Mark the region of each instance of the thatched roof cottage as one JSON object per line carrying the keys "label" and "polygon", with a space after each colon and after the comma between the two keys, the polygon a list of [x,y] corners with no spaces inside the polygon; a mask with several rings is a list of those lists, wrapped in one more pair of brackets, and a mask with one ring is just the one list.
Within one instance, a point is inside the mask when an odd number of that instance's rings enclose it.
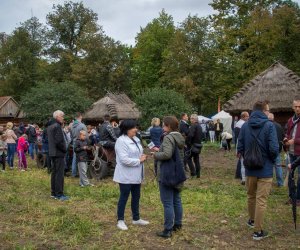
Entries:
{"label": "thatched roof cottage", "polygon": [[300,78],[295,73],[284,66],[281,63],[277,62],[242,87],[239,92],[235,94],[232,98],[223,105],[223,109],[233,115],[239,115],[243,111],[251,111],[254,103],[260,100],[268,100],[270,103],[270,110],[275,116],[275,120],[282,124],[286,123],[289,117],[291,117],[293,113],[292,106],[293,99],[300,94]]}
{"label": "thatched roof cottage", "polygon": [[83,116],[84,120],[92,123],[99,122],[103,118],[105,114],[109,114],[112,117],[118,117],[118,119],[137,119],[140,117],[140,113],[134,102],[130,100],[130,98],[125,94],[116,94],[108,93],[106,96],[97,101],[92,105],[91,109],[86,112]]}

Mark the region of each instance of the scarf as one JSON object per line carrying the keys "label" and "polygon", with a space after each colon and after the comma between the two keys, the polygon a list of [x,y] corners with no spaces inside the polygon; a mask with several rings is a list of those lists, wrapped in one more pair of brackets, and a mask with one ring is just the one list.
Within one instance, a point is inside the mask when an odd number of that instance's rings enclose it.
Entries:
{"label": "scarf", "polygon": [[295,113],[292,119],[293,125],[295,126],[300,120],[300,116],[298,117]]}

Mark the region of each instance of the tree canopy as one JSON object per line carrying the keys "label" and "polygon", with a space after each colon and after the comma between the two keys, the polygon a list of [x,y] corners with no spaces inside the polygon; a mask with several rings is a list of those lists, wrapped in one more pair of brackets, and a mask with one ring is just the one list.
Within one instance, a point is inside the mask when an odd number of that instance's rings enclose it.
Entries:
{"label": "tree canopy", "polygon": [[[199,113],[209,115],[216,112],[218,98],[224,104],[243,84],[278,60],[300,75],[300,7],[292,0],[265,0],[261,1],[249,0],[213,0],[211,4],[215,13],[207,17],[188,16],[178,24],[174,24],[173,17],[164,10],[137,33],[135,46],[125,45],[106,35],[99,23],[98,14],[80,2],[68,1],[62,4],[54,5],[52,11],[46,15],[47,23],[42,25],[36,17],[23,21],[6,39],[1,35],[0,46],[0,95],[11,95],[17,100],[21,100],[35,89],[42,86],[46,88],[53,85],[56,89],[61,83],[72,82],[76,88],[84,91],[89,99],[93,101],[102,97],[108,92],[123,92],[138,100],[147,93],[159,94],[158,89],[173,91],[180,94],[185,101]],[[27,115],[35,111],[27,109]],[[48,83],[43,85],[37,82]]]}

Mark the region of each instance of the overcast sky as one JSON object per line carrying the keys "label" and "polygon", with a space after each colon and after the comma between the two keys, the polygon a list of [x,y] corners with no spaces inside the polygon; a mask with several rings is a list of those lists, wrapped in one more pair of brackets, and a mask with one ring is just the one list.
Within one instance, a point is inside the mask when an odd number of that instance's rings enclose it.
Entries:
{"label": "overcast sky", "polygon": [[[84,5],[90,8],[99,15],[99,23],[103,28],[106,34],[123,43],[134,45],[137,32],[155,17],[157,17],[159,12],[164,8],[168,14],[172,15],[176,24],[184,20],[189,14],[194,15],[198,15],[199,17],[206,16],[212,13],[213,9],[208,4],[213,0],[83,0]],[[40,19],[41,22],[45,23],[46,14],[50,12],[52,9],[53,4],[63,3],[65,0],[0,0],[0,32],[11,33],[18,24],[30,18],[32,14]],[[300,0],[294,1],[300,3]]]}
{"label": "overcast sky", "polygon": [[[98,14],[99,23],[103,28],[106,34],[121,42],[133,45],[135,41],[135,37],[140,28],[141,27],[145,27],[153,18],[157,17],[159,12],[164,8],[168,14],[172,15],[176,24],[184,20],[189,14],[201,16],[206,16],[212,13],[212,9],[208,4],[213,0],[83,0],[84,5],[90,8]],[[11,33],[18,24],[30,18],[31,16],[31,12],[40,19],[40,21],[45,23],[46,14],[50,12],[52,9],[53,4],[63,3],[63,0],[0,0],[0,32]]]}

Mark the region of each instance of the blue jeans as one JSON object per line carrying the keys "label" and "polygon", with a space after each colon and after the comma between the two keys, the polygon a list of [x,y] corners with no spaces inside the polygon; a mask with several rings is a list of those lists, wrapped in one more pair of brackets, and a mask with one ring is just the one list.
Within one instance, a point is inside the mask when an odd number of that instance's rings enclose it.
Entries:
{"label": "blue jeans", "polygon": [[[298,167],[298,174],[297,189],[297,200],[300,200],[300,171],[299,169],[300,167]],[[290,163],[291,163],[296,160],[297,156],[290,154],[289,155],[290,159]]]}
{"label": "blue jeans", "polygon": [[118,220],[124,220],[124,216],[126,204],[130,194],[131,192],[131,201],[132,219],[136,221],[140,219],[139,208],[140,192],[141,188],[141,184],[123,184],[119,183],[120,193],[119,201],[118,203],[117,214]]}
{"label": "blue jeans", "polygon": [[77,166],[76,155],[74,150],[75,146],[73,144],[73,149],[72,164],[72,175],[73,177],[77,176]]}
{"label": "blue jeans", "polygon": [[31,158],[32,159],[34,159],[35,143],[29,143],[29,146],[28,151]]}
{"label": "blue jeans", "polygon": [[7,161],[9,166],[12,167],[13,167],[14,163],[14,157],[16,150],[16,144],[14,143],[8,143],[7,146]]}
{"label": "blue jeans", "polygon": [[180,193],[177,189],[168,187],[160,183],[159,182],[160,195],[161,201],[163,205],[164,209],[164,229],[167,230],[172,230],[174,224],[177,225],[182,225],[182,221],[183,211],[181,200]]}
{"label": "blue jeans", "polygon": [[278,155],[275,162],[275,170],[276,174],[277,184],[279,187],[283,186],[284,181],[283,178],[283,173],[281,165],[281,158],[279,153]]}

